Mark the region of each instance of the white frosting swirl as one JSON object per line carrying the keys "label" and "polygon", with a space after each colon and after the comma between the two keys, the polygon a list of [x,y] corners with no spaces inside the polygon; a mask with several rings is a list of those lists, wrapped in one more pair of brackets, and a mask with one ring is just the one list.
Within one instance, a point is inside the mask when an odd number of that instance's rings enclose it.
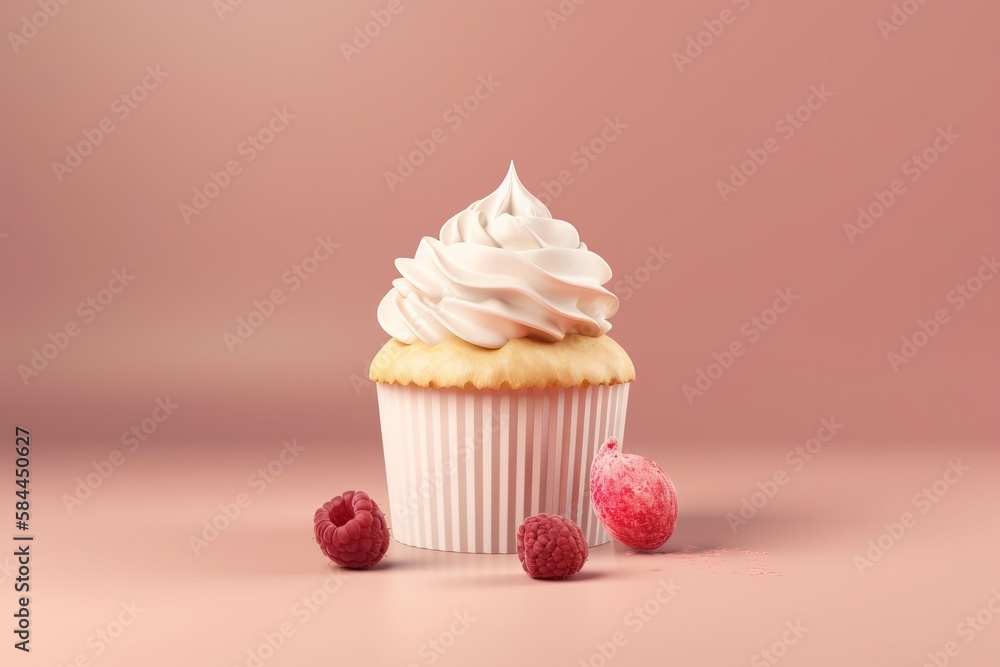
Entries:
{"label": "white frosting swirl", "polygon": [[423,237],[413,259],[400,258],[394,262],[401,275],[378,306],[379,325],[392,337],[407,345],[419,340],[431,346],[454,336],[484,348],[500,348],[510,339],[530,337],[553,342],[572,332],[597,337],[612,328],[608,320],[618,309],[618,298],[602,286],[612,277],[610,266],[599,256],[586,248],[572,224],[552,218],[549,210],[520,183],[512,162],[506,177],[496,191],[449,219],[440,230],[440,239]]}

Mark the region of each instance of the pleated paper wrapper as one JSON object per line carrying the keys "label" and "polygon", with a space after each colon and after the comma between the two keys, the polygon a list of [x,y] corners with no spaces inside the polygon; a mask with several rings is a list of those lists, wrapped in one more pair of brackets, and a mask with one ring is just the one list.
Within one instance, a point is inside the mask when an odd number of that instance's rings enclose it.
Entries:
{"label": "pleated paper wrapper", "polygon": [[591,547],[611,540],[592,510],[589,492],[589,469],[599,446],[612,435],[623,438],[629,383],[559,389],[479,390],[423,388],[378,382],[377,388],[388,486],[391,534],[403,544],[437,550],[476,553],[516,553],[516,531],[526,517],[542,512],[569,517],[578,524]]}

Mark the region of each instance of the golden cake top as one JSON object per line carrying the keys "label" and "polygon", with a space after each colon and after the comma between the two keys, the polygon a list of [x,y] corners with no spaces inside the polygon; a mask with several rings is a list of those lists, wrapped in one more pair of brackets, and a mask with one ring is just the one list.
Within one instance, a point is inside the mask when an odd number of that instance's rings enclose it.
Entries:
{"label": "golden cake top", "polygon": [[549,342],[528,338],[512,339],[497,349],[483,348],[453,336],[431,347],[419,341],[407,345],[391,338],[373,359],[370,370],[370,379],[377,382],[437,388],[451,387],[469,389],[565,388],[626,383],[635,379],[635,371],[631,360],[622,347],[606,335],[592,336],[568,333],[561,341]]}

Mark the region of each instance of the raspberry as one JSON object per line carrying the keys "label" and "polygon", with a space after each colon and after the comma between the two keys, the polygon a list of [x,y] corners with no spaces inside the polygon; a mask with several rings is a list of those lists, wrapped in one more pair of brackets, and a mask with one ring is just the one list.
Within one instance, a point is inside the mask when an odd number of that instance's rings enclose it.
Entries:
{"label": "raspberry", "polygon": [[339,566],[351,568],[368,568],[378,563],[386,553],[389,543],[389,534],[384,515],[377,505],[364,491],[347,491],[335,497],[315,511],[314,517],[314,536],[323,553]]}
{"label": "raspberry", "polygon": [[532,578],[547,579],[563,579],[579,572],[588,556],[589,549],[580,529],[573,521],[560,516],[541,513],[526,519],[518,529],[517,538],[517,552],[523,568]]}
{"label": "raspberry", "polygon": [[622,453],[616,438],[610,437],[600,449],[593,462],[590,477],[590,490],[593,507],[598,518],[614,539],[635,550],[653,550],[665,543],[673,533],[678,515],[677,494],[672,482],[659,465],[645,457]]}

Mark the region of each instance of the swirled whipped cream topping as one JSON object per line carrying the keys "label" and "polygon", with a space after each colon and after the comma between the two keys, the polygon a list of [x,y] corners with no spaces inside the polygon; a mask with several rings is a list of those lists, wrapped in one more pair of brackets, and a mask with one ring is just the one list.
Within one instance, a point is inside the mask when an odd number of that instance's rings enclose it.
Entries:
{"label": "swirled whipped cream topping", "polygon": [[568,332],[597,337],[612,328],[608,320],[618,309],[618,298],[602,286],[613,276],[609,265],[581,242],[576,229],[570,223],[552,218],[548,209],[520,183],[512,161],[505,179],[496,191],[449,219],[443,226],[438,239],[423,237],[413,258],[396,259],[395,265],[401,275],[378,306],[379,325],[392,337],[407,345],[419,341],[432,346],[454,336],[484,348],[500,348],[511,339],[530,337],[550,342],[561,340]]}

